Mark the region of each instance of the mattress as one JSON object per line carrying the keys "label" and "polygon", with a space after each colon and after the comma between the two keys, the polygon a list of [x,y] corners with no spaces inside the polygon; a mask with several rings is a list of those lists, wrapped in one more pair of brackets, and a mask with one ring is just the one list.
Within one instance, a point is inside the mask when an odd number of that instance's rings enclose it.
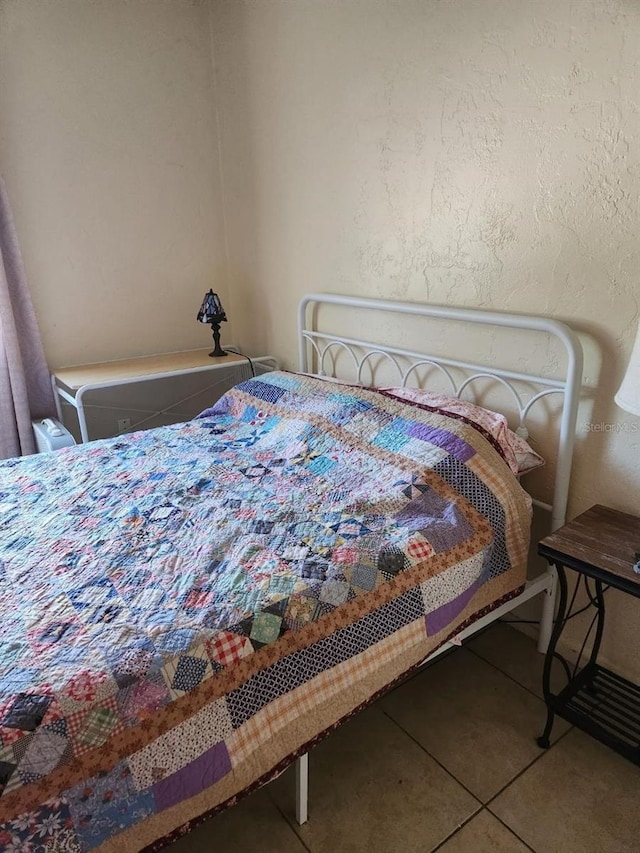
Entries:
{"label": "mattress", "polygon": [[333,384],[317,377],[275,372],[237,386],[194,421],[37,456],[5,461],[0,466],[0,592],[4,614],[0,628],[0,849],[66,851],[155,849],[279,773],[288,763],[395,682],[469,622],[520,592],[524,584],[532,504],[491,438],[473,424],[370,389]]}

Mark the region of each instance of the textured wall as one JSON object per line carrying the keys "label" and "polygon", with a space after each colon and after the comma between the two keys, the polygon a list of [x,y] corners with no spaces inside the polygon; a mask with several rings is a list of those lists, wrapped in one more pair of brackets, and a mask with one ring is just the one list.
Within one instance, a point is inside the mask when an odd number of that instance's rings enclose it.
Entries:
{"label": "textured wall", "polygon": [[194,321],[204,291],[213,285],[225,295],[224,239],[211,59],[208,2],[176,0],[0,0],[0,166],[7,183],[47,355],[52,366],[208,345],[211,332]]}
{"label": "textured wall", "polygon": [[[639,85],[640,5],[634,0],[405,0],[396,3],[380,0],[221,0],[212,6],[233,309],[242,339],[295,365],[295,305],[300,294],[313,289],[537,312],[568,320],[584,333],[589,383],[596,386],[583,408],[570,512],[575,514],[598,501],[631,511],[640,511],[640,421],[616,409],[612,398],[626,363],[639,313],[640,89]],[[637,601],[616,601],[609,615],[607,654],[624,670],[640,675]],[[611,423],[621,432],[586,432],[589,421]]]}

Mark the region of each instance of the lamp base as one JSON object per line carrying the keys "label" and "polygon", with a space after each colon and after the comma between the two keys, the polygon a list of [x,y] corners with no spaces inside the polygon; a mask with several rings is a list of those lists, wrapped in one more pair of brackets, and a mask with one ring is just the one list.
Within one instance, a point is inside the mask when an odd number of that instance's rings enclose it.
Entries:
{"label": "lamp base", "polygon": [[223,350],[220,345],[220,323],[214,320],[211,325],[212,326],[212,330],[214,342],[214,349],[210,354],[209,352],[209,357],[219,357],[226,356],[229,354]]}

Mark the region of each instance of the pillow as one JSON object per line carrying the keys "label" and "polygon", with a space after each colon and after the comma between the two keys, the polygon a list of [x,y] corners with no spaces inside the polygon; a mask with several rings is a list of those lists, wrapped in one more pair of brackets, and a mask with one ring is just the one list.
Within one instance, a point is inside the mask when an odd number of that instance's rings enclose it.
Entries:
{"label": "pillow", "polygon": [[415,388],[381,388],[385,393],[393,397],[426,406],[444,414],[463,419],[488,434],[498,443],[507,463],[515,475],[519,476],[545,464],[545,460],[531,448],[528,443],[509,428],[506,419],[503,415],[451,396],[433,393]]}

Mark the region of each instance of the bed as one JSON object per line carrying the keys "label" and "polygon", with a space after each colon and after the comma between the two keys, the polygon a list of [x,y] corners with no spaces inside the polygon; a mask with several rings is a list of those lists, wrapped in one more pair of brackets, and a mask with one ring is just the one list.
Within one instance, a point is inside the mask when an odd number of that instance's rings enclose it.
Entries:
{"label": "bed", "polygon": [[[4,614],[0,630],[0,850],[156,850],[297,762],[297,819],[306,820],[306,756],[312,745],[426,660],[508,610],[538,594],[544,598],[540,647],[549,640],[556,578],[550,570],[529,581],[526,574],[532,500],[517,479],[529,456],[523,441],[526,420],[535,404],[557,394],[562,400],[552,501],[542,504],[556,527],[564,518],[581,367],[580,345],[568,327],[542,318],[312,294],[300,304],[300,372],[273,372],[241,383],[193,421],[72,448],[48,455],[8,460],[0,465],[0,588]],[[562,378],[471,364],[318,330],[316,320],[326,308],[525,329],[558,339],[566,353]],[[518,400],[519,438],[496,416],[487,417],[459,399],[470,384],[489,375]],[[453,386],[447,397],[406,389],[423,369],[440,371]],[[332,381],[342,354],[355,374]],[[523,401],[515,384],[537,386]],[[398,381],[387,382],[384,366],[398,371]],[[384,378],[383,387],[370,387],[376,371]]]}

